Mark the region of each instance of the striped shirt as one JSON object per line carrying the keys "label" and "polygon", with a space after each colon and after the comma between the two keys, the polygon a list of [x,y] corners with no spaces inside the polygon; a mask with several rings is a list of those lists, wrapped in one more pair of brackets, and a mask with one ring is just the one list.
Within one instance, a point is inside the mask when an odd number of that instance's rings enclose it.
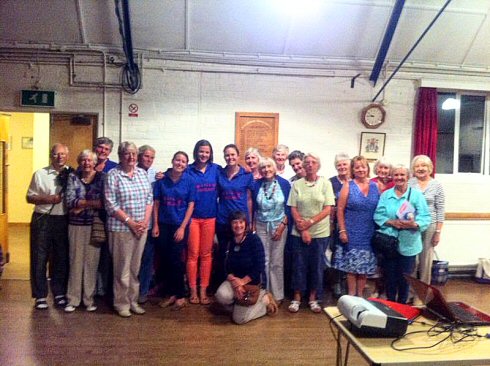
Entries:
{"label": "striped shirt", "polygon": [[105,206],[108,216],[107,225],[108,231],[127,232],[131,231],[126,224],[114,217],[114,213],[119,209],[123,211],[135,221],[143,221],[147,205],[152,205],[153,201],[152,189],[149,180],[147,172],[136,166],[132,178],[118,166],[107,173],[104,189],[105,195]]}
{"label": "striped shirt", "polygon": [[418,183],[418,179],[416,177],[412,177],[408,182],[409,186],[419,189],[423,194],[427,202],[428,207],[431,215],[431,223],[444,222],[445,216],[445,196],[444,191],[441,184],[435,179],[431,179],[425,189],[424,191]]}

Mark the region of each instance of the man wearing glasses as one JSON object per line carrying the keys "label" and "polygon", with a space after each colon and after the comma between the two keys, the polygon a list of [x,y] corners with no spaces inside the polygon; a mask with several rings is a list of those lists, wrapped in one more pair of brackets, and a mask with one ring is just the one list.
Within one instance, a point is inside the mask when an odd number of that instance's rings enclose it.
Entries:
{"label": "man wearing glasses", "polygon": [[31,284],[32,296],[35,300],[35,308],[40,310],[48,308],[47,298],[48,294],[48,284],[46,276],[47,263],[49,262],[50,285],[54,298],[55,305],[63,308],[66,304],[66,292],[68,268],[68,227],[67,210],[63,200],[63,195],[69,173],[73,170],[66,165],[68,154],[68,146],[58,143],[52,146],[50,155],[51,165],[38,170],[33,175],[27,193],[27,202],[35,205],[31,223],[30,259],[31,263]]}

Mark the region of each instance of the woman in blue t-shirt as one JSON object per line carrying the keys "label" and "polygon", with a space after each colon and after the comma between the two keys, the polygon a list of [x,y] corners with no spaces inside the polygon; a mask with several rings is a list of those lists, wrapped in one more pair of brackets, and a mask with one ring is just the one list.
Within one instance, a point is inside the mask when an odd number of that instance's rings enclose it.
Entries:
{"label": "woman in blue t-shirt", "polygon": [[[217,210],[217,183],[218,177],[221,167],[213,162],[213,149],[208,140],[200,140],[195,145],[193,154],[194,162],[188,166],[187,173],[195,180],[196,190],[196,200],[191,223],[189,227],[188,252],[187,265],[187,275],[190,291],[190,303],[208,305],[210,301],[207,295],[207,287],[209,286],[212,263],[212,253],[215,230]],[[199,277],[200,291],[198,298],[197,285],[197,280],[198,266],[199,268]]]}
{"label": "woman in blue t-shirt", "polygon": [[227,144],[223,150],[226,163],[225,167],[218,176],[218,198],[219,196],[216,230],[219,244],[218,247],[218,255],[216,259],[216,272],[214,280],[216,284],[221,284],[225,278],[223,264],[226,246],[232,235],[229,224],[229,217],[232,212],[239,211],[246,213],[247,222],[251,222],[252,214],[252,191],[254,186],[254,182],[252,174],[245,171],[245,169],[238,164],[239,156],[239,152],[238,147],[234,144]]}
{"label": "woman in blue t-shirt", "polygon": [[188,156],[185,152],[179,151],[174,154],[172,161],[172,168],[166,171],[163,179],[155,182],[153,216],[154,223],[152,231],[153,237],[157,237],[162,261],[160,268],[168,271],[168,287],[170,298],[159,303],[160,307],[167,307],[173,305],[175,310],[179,310],[185,306],[185,284],[184,280],[185,270],[185,264],[182,257],[188,239],[188,226],[193,212],[196,193],[194,180],[185,172],[188,162]]}

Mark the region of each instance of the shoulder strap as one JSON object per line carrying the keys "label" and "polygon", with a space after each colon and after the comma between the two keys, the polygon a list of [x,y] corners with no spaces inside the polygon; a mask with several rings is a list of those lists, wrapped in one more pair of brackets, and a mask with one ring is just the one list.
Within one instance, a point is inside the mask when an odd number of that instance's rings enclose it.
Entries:
{"label": "shoulder strap", "polygon": [[409,187],[409,193],[407,198],[407,202],[408,200],[410,203],[411,189],[413,188]]}

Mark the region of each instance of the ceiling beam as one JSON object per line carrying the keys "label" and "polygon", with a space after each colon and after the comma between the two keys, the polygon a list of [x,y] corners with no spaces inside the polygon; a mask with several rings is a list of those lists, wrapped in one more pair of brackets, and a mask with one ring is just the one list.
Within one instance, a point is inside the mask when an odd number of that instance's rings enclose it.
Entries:
{"label": "ceiling beam", "polygon": [[382,68],[394,34],[399,21],[400,16],[402,12],[404,6],[405,0],[397,0],[396,4],[395,4],[380,48],[377,55],[369,80],[373,82],[375,86]]}
{"label": "ceiling beam", "polygon": [[433,19],[418,39],[398,65],[390,76],[385,82],[381,88],[377,93],[372,100],[372,102],[375,102],[378,96],[381,94],[388,84],[397,73],[412,53],[428,32],[441,15],[452,0],[446,0],[446,2]]}

